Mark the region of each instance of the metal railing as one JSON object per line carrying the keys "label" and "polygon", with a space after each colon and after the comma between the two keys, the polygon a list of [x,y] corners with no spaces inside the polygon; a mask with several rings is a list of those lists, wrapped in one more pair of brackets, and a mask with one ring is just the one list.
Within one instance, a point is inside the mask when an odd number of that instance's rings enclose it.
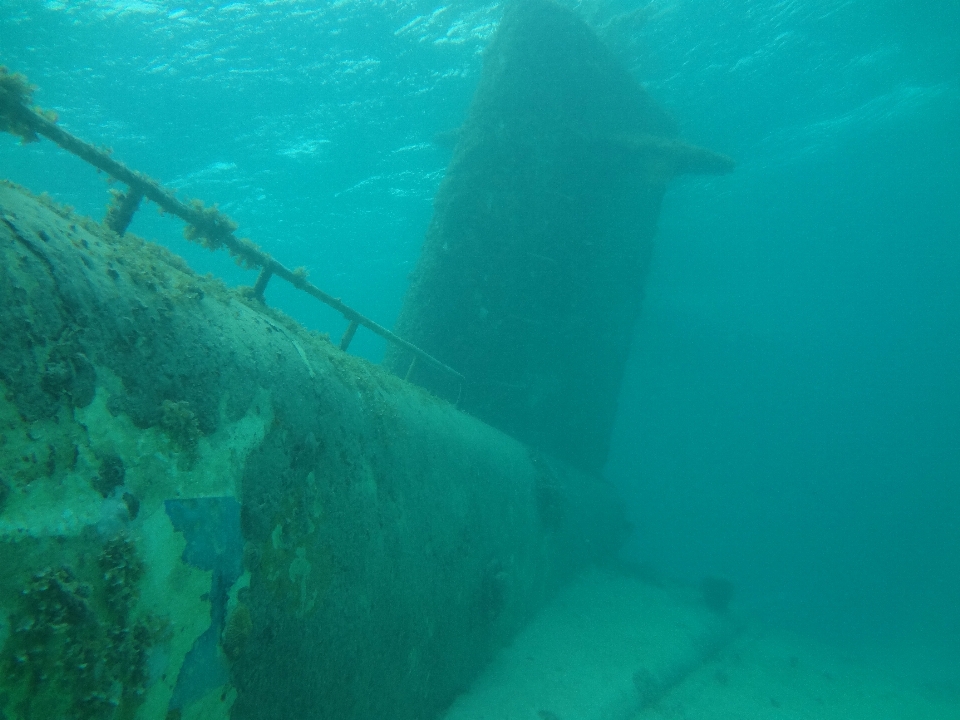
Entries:
{"label": "metal railing", "polygon": [[177,198],[174,192],[148,176],[132,169],[112,158],[108,152],[82,140],[56,125],[56,116],[52,113],[30,105],[33,88],[22,74],[11,73],[0,65],[0,130],[20,136],[24,143],[34,141],[43,136],[127,186],[127,193],[115,192],[104,221],[105,226],[123,235],[144,197],[187,223],[184,234],[187,239],[215,250],[224,247],[240,262],[247,267],[261,269],[251,292],[253,297],[263,302],[265,289],[273,276],[282,278],[298,289],[338,311],[349,323],[340,341],[339,348],[346,352],[359,326],[364,326],[387,341],[412,353],[415,362],[419,359],[456,377],[462,390],[464,377],[459,372],[309,282],[305,269],[289,269],[248,239],[236,237],[237,224],[215,207],[208,207],[196,199],[184,201]]}

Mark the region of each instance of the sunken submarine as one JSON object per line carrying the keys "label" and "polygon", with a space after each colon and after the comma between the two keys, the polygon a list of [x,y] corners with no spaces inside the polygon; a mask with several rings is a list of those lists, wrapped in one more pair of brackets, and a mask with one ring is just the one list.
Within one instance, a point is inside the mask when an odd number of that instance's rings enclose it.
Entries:
{"label": "sunken submarine", "polygon": [[[260,296],[196,275],[180,258],[117,227],[85,218],[9,182],[0,183],[0,604],[0,717],[120,719],[428,718],[440,715],[501,647],[581,569],[612,558],[627,529],[615,490],[598,476],[664,185],[677,172],[725,172],[730,160],[680,142],[670,122],[571,11],[541,0],[521,0],[510,5],[485,58],[483,76],[436,203],[435,217],[397,329],[407,342],[391,352],[386,364],[415,383],[354,357],[263,303]],[[24,135],[26,117],[7,93],[3,129]],[[444,362],[464,376],[460,409],[451,402]],[[165,198],[135,172],[124,179],[155,201]],[[442,363],[411,362],[412,341]]]}

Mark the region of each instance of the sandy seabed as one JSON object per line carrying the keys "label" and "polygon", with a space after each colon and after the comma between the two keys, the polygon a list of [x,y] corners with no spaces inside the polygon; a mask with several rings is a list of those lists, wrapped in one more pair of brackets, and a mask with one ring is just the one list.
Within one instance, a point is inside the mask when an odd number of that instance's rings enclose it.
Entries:
{"label": "sandy seabed", "polygon": [[652,584],[634,576],[591,569],[570,586],[504,650],[468,692],[458,698],[444,720],[641,720],[645,718],[684,720],[802,719],[849,720],[884,718],[946,720],[960,717],[960,685],[928,683],[892,670],[895,658],[855,659],[838,649],[799,635],[758,627],[710,611],[693,589]]}

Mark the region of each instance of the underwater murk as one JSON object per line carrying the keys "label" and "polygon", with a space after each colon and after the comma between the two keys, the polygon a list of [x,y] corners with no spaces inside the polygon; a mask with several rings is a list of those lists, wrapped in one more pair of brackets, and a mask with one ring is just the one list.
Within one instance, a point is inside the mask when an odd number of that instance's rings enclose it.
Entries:
{"label": "underwater murk", "polygon": [[503,3],[62,1],[0,0],[0,686],[0,720],[358,718],[554,720],[765,717],[960,718],[960,64],[960,6],[952,0],[583,0],[508,0]]}

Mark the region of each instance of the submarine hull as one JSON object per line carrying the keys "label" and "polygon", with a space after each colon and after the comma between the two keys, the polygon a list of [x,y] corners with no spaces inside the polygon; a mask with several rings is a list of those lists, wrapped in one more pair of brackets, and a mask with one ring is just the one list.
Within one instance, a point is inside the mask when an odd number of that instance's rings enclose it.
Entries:
{"label": "submarine hull", "polygon": [[609,556],[621,539],[625,523],[615,493],[605,482],[528,448],[430,394],[354,357],[239,291],[193,273],[178,257],[133,236],[119,236],[8,183],[0,186],[0,435],[0,714],[11,717],[170,718],[427,718],[440,714],[492,656],[581,567]]}

